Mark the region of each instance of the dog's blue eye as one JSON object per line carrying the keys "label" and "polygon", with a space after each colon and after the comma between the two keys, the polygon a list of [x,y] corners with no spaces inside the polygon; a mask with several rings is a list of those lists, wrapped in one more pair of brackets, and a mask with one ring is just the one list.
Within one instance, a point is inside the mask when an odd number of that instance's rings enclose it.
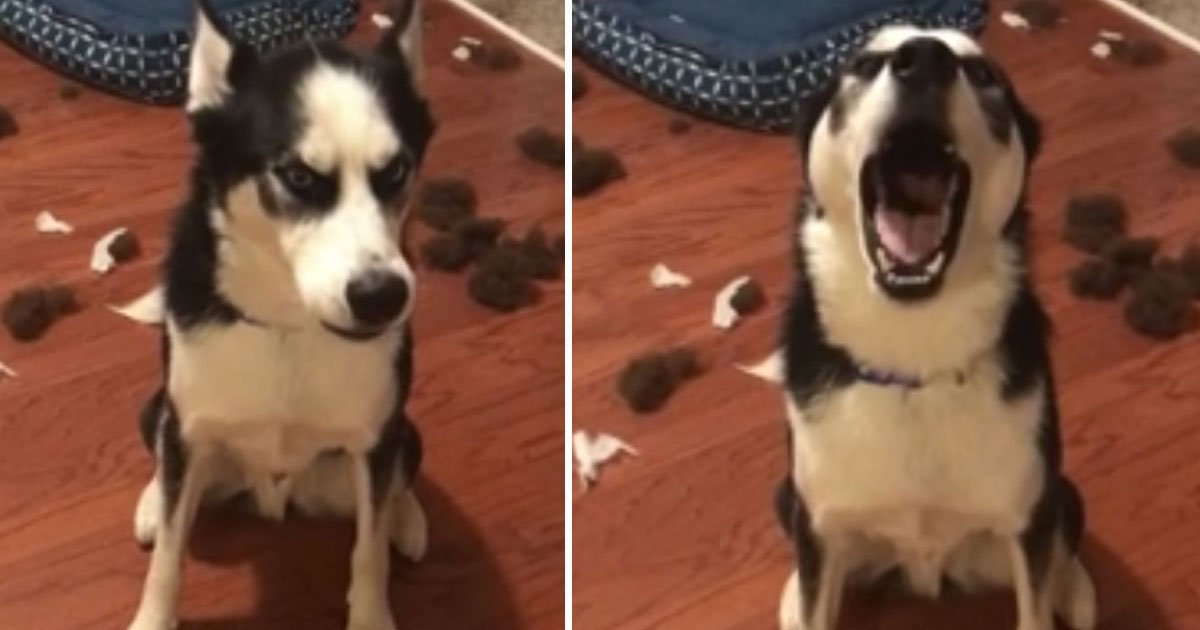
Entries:
{"label": "dog's blue eye", "polygon": [[316,174],[309,168],[302,164],[292,163],[276,168],[276,174],[286,183],[288,187],[294,190],[305,190],[311,187],[317,180]]}
{"label": "dog's blue eye", "polygon": [[373,173],[371,178],[374,187],[378,195],[385,200],[396,196],[404,187],[410,175],[412,163],[406,154],[398,154],[384,166]]}
{"label": "dog's blue eye", "polygon": [[401,183],[406,180],[410,169],[410,163],[405,155],[401,154],[391,160],[385,167],[383,172],[385,177],[390,181],[396,183]]}

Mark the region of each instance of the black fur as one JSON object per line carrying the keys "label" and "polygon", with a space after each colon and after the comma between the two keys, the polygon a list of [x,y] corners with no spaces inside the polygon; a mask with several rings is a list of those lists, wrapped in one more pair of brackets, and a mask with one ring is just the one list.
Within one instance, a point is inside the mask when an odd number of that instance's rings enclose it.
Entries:
{"label": "black fur", "polygon": [[803,407],[816,395],[848,386],[856,380],[857,366],[846,351],[827,342],[819,317],[812,285],[803,268],[793,290],[793,295],[785,316],[783,335],[786,371],[785,376],[787,386],[797,405]]}
{"label": "black fur", "polygon": [[799,496],[789,475],[782,480],[777,489],[775,501],[777,516],[788,537],[792,542],[795,555],[800,560],[798,564],[800,593],[803,606],[802,614],[805,620],[810,619],[817,599],[823,560],[823,555],[819,541],[811,528],[811,521],[804,502]]}
{"label": "black fur", "polygon": [[406,328],[402,344],[393,363],[396,386],[396,401],[392,414],[384,425],[376,444],[367,454],[373,501],[377,509],[392,489],[398,464],[402,466],[406,484],[411,484],[415,479],[423,458],[423,445],[421,437],[415,426],[408,418],[404,410],[411,388],[413,369],[413,344],[411,330]]}
{"label": "black fur", "polygon": [[172,517],[181,493],[188,465],[189,455],[188,448],[181,434],[180,420],[169,397],[162,397],[160,407],[160,425],[158,439],[158,473],[164,500],[164,514],[168,519]]}

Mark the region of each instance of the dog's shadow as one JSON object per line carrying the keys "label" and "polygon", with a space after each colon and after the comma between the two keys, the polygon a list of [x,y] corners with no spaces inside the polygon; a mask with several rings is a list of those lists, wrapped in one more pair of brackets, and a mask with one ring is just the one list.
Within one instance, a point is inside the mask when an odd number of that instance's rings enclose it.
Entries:
{"label": "dog's shadow", "polygon": [[[257,585],[257,600],[252,614],[231,618],[187,619],[186,607],[180,630],[328,630],[346,627],[346,600],[354,529],[352,519],[312,519],[292,514],[282,524],[264,520],[232,506],[214,506],[202,510],[191,537],[190,560],[221,565],[252,565]],[[445,493],[425,479],[415,488],[430,522],[430,545],[426,557],[416,565],[392,553],[391,604],[399,628],[516,630],[522,624],[510,588],[476,527]]]}
{"label": "dog's shadow", "polygon": [[[1015,607],[1011,590],[1002,590],[979,595],[948,593],[935,602],[900,593],[901,589],[875,586],[850,591],[839,627],[856,630],[926,630],[930,628],[970,628],[974,630],[1009,630],[1016,625]],[[1099,606],[1099,622],[1094,630],[1173,630],[1159,602],[1115,552],[1093,537],[1089,537],[1083,545],[1082,555],[1096,586]],[[1067,628],[1060,623],[1057,628]]]}

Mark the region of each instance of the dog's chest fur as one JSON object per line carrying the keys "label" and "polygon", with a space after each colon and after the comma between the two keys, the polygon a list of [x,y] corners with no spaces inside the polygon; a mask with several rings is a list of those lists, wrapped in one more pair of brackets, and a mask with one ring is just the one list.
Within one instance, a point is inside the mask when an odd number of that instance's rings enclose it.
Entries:
{"label": "dog's chest fur", "polygon": [[916,389],[860,383],[827,393],[808,407],[803,416],[792,403],[788,405],[793,434],[793,476],[805,500],[817,531],[851,531],[892,541],[898,546],[943,547],[946,552],[968,534],[979,530],[1016,531],[1022,527],[1041,486],[1042,465],[1036,443],[1040,416],[1040,394],[1009,402],[998,396],[1000,372],[994,365],[980,365],[961,381],[949,377]]}
{"label": "dog's chest fur", "polygon": [[244,322],[196,328],[181,334],[173,325],[168,389],[181,417],[181,429],[187,439],[212,444],[252,468],[285,475],[303,470],[319,453],[340,448],[361,453],[376,441],[381,426],[388,418],[397,396],[393,364],[401,338],[399,332],[365,343],[348,343],[316,327],[283,330]]}

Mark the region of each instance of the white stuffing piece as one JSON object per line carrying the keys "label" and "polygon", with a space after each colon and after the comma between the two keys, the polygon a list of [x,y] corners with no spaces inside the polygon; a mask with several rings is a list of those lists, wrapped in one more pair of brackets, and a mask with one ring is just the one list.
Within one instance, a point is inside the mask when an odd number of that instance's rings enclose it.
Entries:
{"label": "white stuffing piece", "polygon": [[730,329],[739,320],[739,315],[731,303],[732,298],[743,285],[751,281],[751,277],[747,275],[737,278],[726,285],[715,295],[712,322],[715,327],[722,329]]}
{"label": "white stuffing piece", "polygon": [[57,218],[50,211],[41,211],[35,218],[35,228],[39,233],[48,234],[70,234],[74,232],[73,226]]}
{"label": "white stuffing piece", "polygon": [[456,59],[463,62],[469,61],[473,54],[473,50],[483,45],[482,39],[466,36],[460,36],[458,45],[452,51],[452,56]]}
{"label": "white stuffing piece", "polygon": [[1095,57],[1102,59],[1106,59],[1112,56],[1112,48],[1108,41],[1101,41],[1094,44],[1090,49],[1091,54]]}
{"label": "white stuffing piece", "polygon": [[109,250],[112,243],[119,237],[128,232],[128,228],[122,227],[110,231],[97,240],[93,247],[90,264],[92,271],[101,274],[106,274],[114,268],[116,263]]}
{"label": "white stuffing piece", "polygon": [[386,30],[394,26],[394,20],[386,14],[376,12],[371,15],[371,20],[375,26],[381,30]]}
{"label": "white stuffing piece", "polygon": [[783,349],[778,348],[757,363],[750,365],[734,365],[738,370],[746,374],[777,385],[782,384],[785,378],[785,369]]}
{"label": "white stuffing piece", "polygon": [[598,433],[594,437],[582,429],[573,433],[573,451],[579,477],[584,490],[598,481],[601,466],[620,455],[625,454],[635,457],[639,454],[637,450],[622,440],[609,434]]}
{"label": "white stuffing piece", "polygon": [[1125,35],[1117,31],[1105,30],[1100,30],[1098,36],[1103,40],[1115,42],[1116,41],[1125,41]]}
{"label": "white stuffing piece", "polygon": [[1031,30],[1030,24],[1026,18],[1020,14],[1013,11],[1005,11],[1001,13],[1000,19],[1003,23],[1011,28],[1021,30]]}
{"label": "white stuffing piece", "polygon": [[658,263],[652,269],[650,273],[650,281],[653,287],[657,289],[672,288],[684,288],[692,285],[692,279],[685,275],[672,270],[663,263]]}
{"label": "white stuffing piece", "polygon": [[0,362],[0,377],[18,378],[18,373],[14,370],[2,362]]}
{"label": "white stuffing piece", "polygon": [[109,306],[109,309],[116,313],[138,322],[151,325],[164,323],[165,319],[165,309],[162,285],[157,285],[149,291],[131,302],[122,306]]}

